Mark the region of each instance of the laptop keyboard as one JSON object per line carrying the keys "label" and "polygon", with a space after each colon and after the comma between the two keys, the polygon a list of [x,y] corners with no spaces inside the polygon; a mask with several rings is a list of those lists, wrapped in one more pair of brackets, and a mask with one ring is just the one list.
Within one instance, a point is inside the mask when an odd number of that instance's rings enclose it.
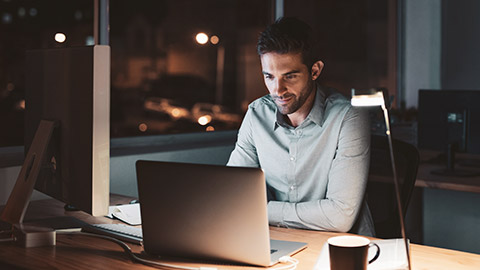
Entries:
{"label": "laptop keyboard", "polygon": [[136,244],[141,245],[143,239],[142,230],[141,228],[131,226],[123,224],[93,224],[83,227],[82,230],[83,232],[87,232],[105,235],[121,240],[130,242]]}

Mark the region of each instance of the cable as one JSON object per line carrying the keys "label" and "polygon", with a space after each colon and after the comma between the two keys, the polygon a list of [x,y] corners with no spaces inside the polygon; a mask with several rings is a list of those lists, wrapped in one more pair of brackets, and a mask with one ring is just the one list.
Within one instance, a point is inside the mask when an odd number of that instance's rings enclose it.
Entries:
{"label": "cable", "polygon": [[11,242],[16,241],[16,239],[13,235],[13,234],[12,230],[2,230],[4,231],[0,231],[0,236],[8,236],[6,237],[0,237],[0,242]]}
{"label": "cable", "polygon": [[81,232],[56,232],[60,234],[73,235],[78,234],[88,236],[100,238],[111,241],[121,246],[128,255],[132,260],[132,261],[137,262],[148,265],[168,267],[170,268],[190,270],[217,270],[217,268],[211,267],[192,267],[173,265],[174,264],[161,263],[154,261],[144,259],[139,257],[134,254],[128,245],[121,241],[115,238],[103,235]]}
{"label": "cable", "polygon": [[16,240],[14,237],[10,237],[12,238],[0,238],[0,242],[12,242]]}
{"label": "cable", "polygon": [[279,262],[284,263],[290,263],[289,265],[279,266],[281,267],[269,268],[272,270],[282,270],[286,269],[291,270],[296,269],[297,266],[299,262],[298,260],[289,256],[284,256],[279,259]]}
{"label": "cable", "polygon": [[[138,262],[147,265],[160,266],[172,268],[176,269],[193,270],[219,270],[214,267],[192,267],[182,266],[158,262],[141,258],[135,255],[127,244],[115,238],[108,236],[97,234],[81,232],[74,232],[64,231],[66,232],[57,231],[58,234],[73,235],[78,234],[87,236],[100,238],[111,241],[117,244],[124,249],[127,254],[134,262]],[[297,259],[287,256],[283,256],[278,260],[282,263],[291,263],[288,265],[272,268],[268,269],[275,270],[282,270],[286,269],[291,270],[296,269],[299,262]]]}

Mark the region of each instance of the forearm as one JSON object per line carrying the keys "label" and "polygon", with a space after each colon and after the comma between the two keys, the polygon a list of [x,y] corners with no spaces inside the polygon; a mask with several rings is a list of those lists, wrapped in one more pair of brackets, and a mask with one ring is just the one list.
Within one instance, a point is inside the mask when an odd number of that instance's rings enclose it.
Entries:
{"label": "forearm", "polygon": [[276,226],[302,228],[306,229],[332,231],[345,232],[349,231],[355,222],[362,205],[364,199],[359,197],[358,199],[350,200],[350,204],[344,202],[327,199],[296,203],[273,201],[268,202],[268,211],[269,223]]}

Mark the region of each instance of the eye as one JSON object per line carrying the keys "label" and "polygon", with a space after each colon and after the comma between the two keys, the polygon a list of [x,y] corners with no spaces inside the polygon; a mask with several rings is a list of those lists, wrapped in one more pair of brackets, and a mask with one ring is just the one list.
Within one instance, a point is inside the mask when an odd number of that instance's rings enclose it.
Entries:
{"label": "eye", "polygon": [[297,78],[297,74],[288,74],[284,77],[288,80],[291,80]]}
{"label": "eye", "polygon": [[265,79],[266,79],[270,80],[274,78],[273,77],[271,74],[266,74],[264,75]]}

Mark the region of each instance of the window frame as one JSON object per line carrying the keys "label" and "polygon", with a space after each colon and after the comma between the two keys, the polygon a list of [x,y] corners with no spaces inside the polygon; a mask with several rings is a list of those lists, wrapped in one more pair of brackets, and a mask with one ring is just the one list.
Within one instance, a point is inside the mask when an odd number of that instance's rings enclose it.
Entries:
{"label": "window frame", "polygon": [[[195,133],[173,134],[145,136],[114,138],[110,138],[110,158],[153,153],[157,153],[190,149],[195,149],[234,145],[236,141],[238,130],[229,130],[227,131],[203,132]],[[24,159],[24,146],[13,146],[9,147],[0,147],[0,168],[4,168],[18,166],[22,166]]]}

